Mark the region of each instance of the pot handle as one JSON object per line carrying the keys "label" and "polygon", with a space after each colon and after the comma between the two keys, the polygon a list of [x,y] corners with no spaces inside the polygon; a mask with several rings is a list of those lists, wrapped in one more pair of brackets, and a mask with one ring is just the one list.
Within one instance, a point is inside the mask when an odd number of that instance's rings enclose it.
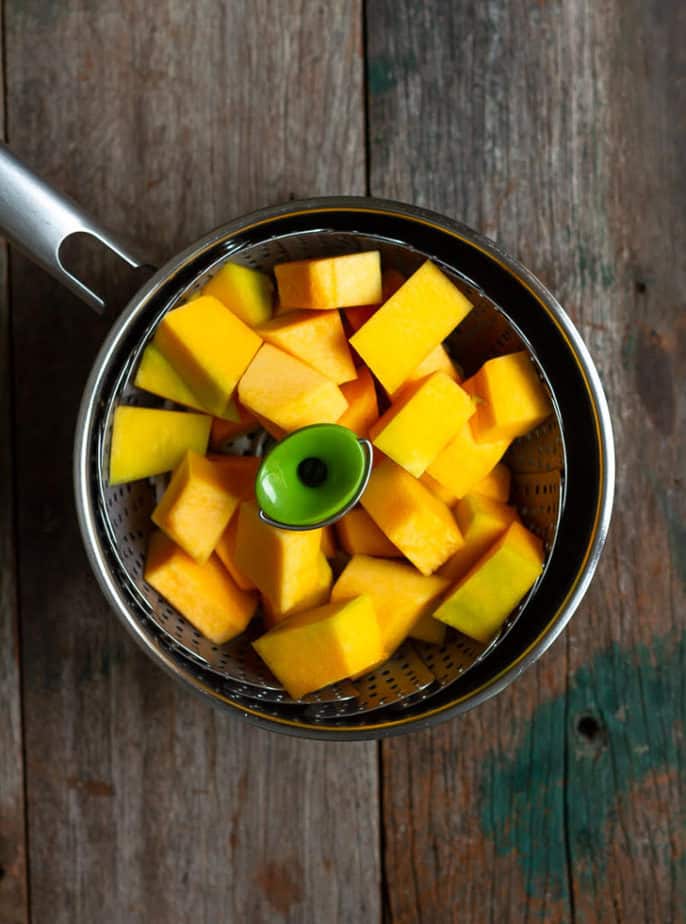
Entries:
{"label": "pot handle", "polygon": [[61,247],[72,234],[83,233],[92,236],[114,252],[133,269],[146,265],[146,261],[130,254],[111,234],[104,230],[73,201],[55,190],[35,174],[4,145],[0,143],[0,233],[96,311],[101,314],[105,308],[105,302],[100,296],[66,269],[61,260]]}

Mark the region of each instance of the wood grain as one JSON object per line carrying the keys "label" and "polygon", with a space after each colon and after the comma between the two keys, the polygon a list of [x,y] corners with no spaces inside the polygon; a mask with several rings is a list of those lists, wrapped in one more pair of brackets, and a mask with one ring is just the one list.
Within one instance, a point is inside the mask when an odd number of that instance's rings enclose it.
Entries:
{"label": "wood grain", "polygon": [[[72,434],[81,387],[106,325],[19,256],[12,258],[16,402],[19,542],[32,912],[34,921],[169,924],[174,921],[327,922],[374,921],[380,916],[376,746],[340,746],[292,740],[260,732],[215,712],[177,687],[134,648],[104,603],[89,572],[74,518],[70,471]],[[8,0],[9,141],[38,171],[90,208],[99,219],[149,245],[153,259],[162,260],[212,226],[246,210],[295,196],[365,191],[360,2],[199,2],[54,3]],[[105,260],[92,257],[88,270],[96,276],[105,272]],[[114,277],[109,295],[120,296],[125,282]]]}
{"label": "wood grain", "polygon": [[684,5],[660,0],[596,3],[585,0],[520,4],[503,0],[461,3],[373,0],[367,5],[368,91],[371,192],[436,208],[486,232],[523,260],[558,294],[588,342],[608,391],[616,432],[619,466],[614,530],[594,586],[563,640],[510,689],[485,707],[444,728],[383,744],[384,863],[387,919],[394,922],[683,921],[686,911],[684,724],[684,612],[685,544],[683,474],[686,331],[682,242],[684,236]]}
{"label": "wood grain", "polygon": [[[14,451],[13,442],[10,326],[7,247],[4,241],[0,243],[0,705],[0,841],[0,923],[5,924],[21,924],[28,921],[28,901],[25,832],[26,828],[23,769],[23,741],[19,642],[17,612],[14,508]],[[5,84],[3,59],[0,82],[0,122],[3,140],[5,136]],[[0,29],[4,26],[0,17]]]}

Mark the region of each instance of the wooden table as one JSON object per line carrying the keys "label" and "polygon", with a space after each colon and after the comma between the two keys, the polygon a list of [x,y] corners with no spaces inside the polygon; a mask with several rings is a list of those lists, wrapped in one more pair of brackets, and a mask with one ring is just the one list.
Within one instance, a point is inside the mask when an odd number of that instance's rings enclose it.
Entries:
{"label": "wooden table", "polygon": [[[174,684],[135,648],[102,599],[88,568],[75,522],[70,473],[72,437],[79,396],[94,353],[108,326],[22,257],[2,252],[0,364],[0,922],[51,924],[218,922],[502,924],[614,921],[661,924],[686,920],[685,583],[684,425],[686,336],[685,5],[675,0],[340,0],[155,1],[5,0],[3,16],[4,132],[14,150],[108,225],[143,243],[158,262],[229,217],[278,201],[326,193],[373,194],[406,200],[453,215],[493,237],[532,268],[559,296],[589,344],[607,389],[616,430],[619,479],[612,535],[592,589],[563,639],[514,686],[479,710],[437,729],[377,744],[322,744],[270,735],[219,714]],[[94,253],[86,267],[119,307],[126,287],[120,272]]]}

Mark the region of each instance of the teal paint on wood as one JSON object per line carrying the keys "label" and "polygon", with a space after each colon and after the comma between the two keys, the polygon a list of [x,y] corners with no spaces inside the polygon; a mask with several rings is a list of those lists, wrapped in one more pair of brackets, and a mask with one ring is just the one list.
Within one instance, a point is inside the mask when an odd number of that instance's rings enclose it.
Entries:
{"label": "teal paint on wood", "polygon": [[686,523],[683,518],[675,508],[675,500],[669,497],[669,492],[660,487],[656,487],[657,498],[665,518],[673,566],[681,581],[682,585],[686,588]]}
{"label": "teal paint on wood", "polygon": [[368,90],[371,94],[376,95],[392,90],[400,79],[404,79],[418,67],[414,53],[410,51],[402,57],[399,61],[387,56],[380,56],[372,58],[368,63],[367,86]]}
{"label": "teal paint on wood", "polygon": [[[537,897],[552,884],[556,900],[569,894],[569,863],[573,864],[575,879],[589,889],[601,882],[605,873],[612,826],[621,822],[623,800],[631,800],[634,789],[656,773],[675,774],[680,785],[686,784],[686,768],[683,764],[684,713],[686,706],[681,689],[686,646],[686,633],[676,640],[669,637],[658,638],[651,647],[639,645],[626,652],[616,643],[596,655],[573,675],[567,693],[542,704],[523,728],[520,743],[512,755],[491,750],[484,765],[480,795],[482,831],[494,842],[498,856],[514,855],[519,863],[528,896]],[[672,869],[680,891],[686,888],[684,854],[672,855],[686,823],[686,818],[670,818],[667,831],[653,833],[653,863]],[[547,831],[559,829],[559,840],[537,839],[530,819],[545,816],[549,821]],[[565,748],[558,748],[555,730],[563,728],[566,736]],[[547,778],[536,776],[536,767],[546,768]]]}

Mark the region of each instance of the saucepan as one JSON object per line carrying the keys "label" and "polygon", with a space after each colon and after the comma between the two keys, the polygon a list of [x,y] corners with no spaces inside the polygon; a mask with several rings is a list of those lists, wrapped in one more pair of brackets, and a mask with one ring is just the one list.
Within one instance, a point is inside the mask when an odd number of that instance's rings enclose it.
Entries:
{"label": "saucepan", "polygon": [[[340,740],[375,738],[428,727],[483,703],[511,683],[546,651],[574,614],[595,571],[609,527],[614,489],[614,451],[610,414],[597,371],[579,333],[553,295],[529,270],[479,233],[450,218],[406,204],[372,198],[325,197],[274,206],[234,220],[207,234],[150,275],[119,315],[95,359],[78,414],[74,448],[74,479],[76,507],[86,552],[95,575],[114,612],[145,652],[174,678],[216,706],[260,726],[283,733]],[[474,308],[445,344],[466,371],[488,358],[518,349],[528,349],[549,392],[556,413],[536,431],[513,444],[506,459],[513,473],[513,495],[525,523],[544,540],[547,561],[541,578],[492,643],[484,647],[454,633],[442,647],[407,641],[387,663],[363,678],[335,685],[301,700],[291,699],[253,654],[248,636],[217,647],[207,641],[144,582],[143,573],[149,519],[158,488],[149,480],[111,487],[106,477],[112,415],[117,403],[142,404],[152,401],[132,385],[138,360],[163,314],[197,291],[226,259],[268,270],[281,261],[378,248],[387,263],[409,273],[430,257],[469,295]],[[64,247],[73,234],[86,234],[113,252],[133,270],[145,264],[128,246],[36,176],[6,148],[0,149],[0,232],[95,310],[103,311],[103,299],[64,265]],[[262,433],[245,436],[236,451],[258,451]]]}

